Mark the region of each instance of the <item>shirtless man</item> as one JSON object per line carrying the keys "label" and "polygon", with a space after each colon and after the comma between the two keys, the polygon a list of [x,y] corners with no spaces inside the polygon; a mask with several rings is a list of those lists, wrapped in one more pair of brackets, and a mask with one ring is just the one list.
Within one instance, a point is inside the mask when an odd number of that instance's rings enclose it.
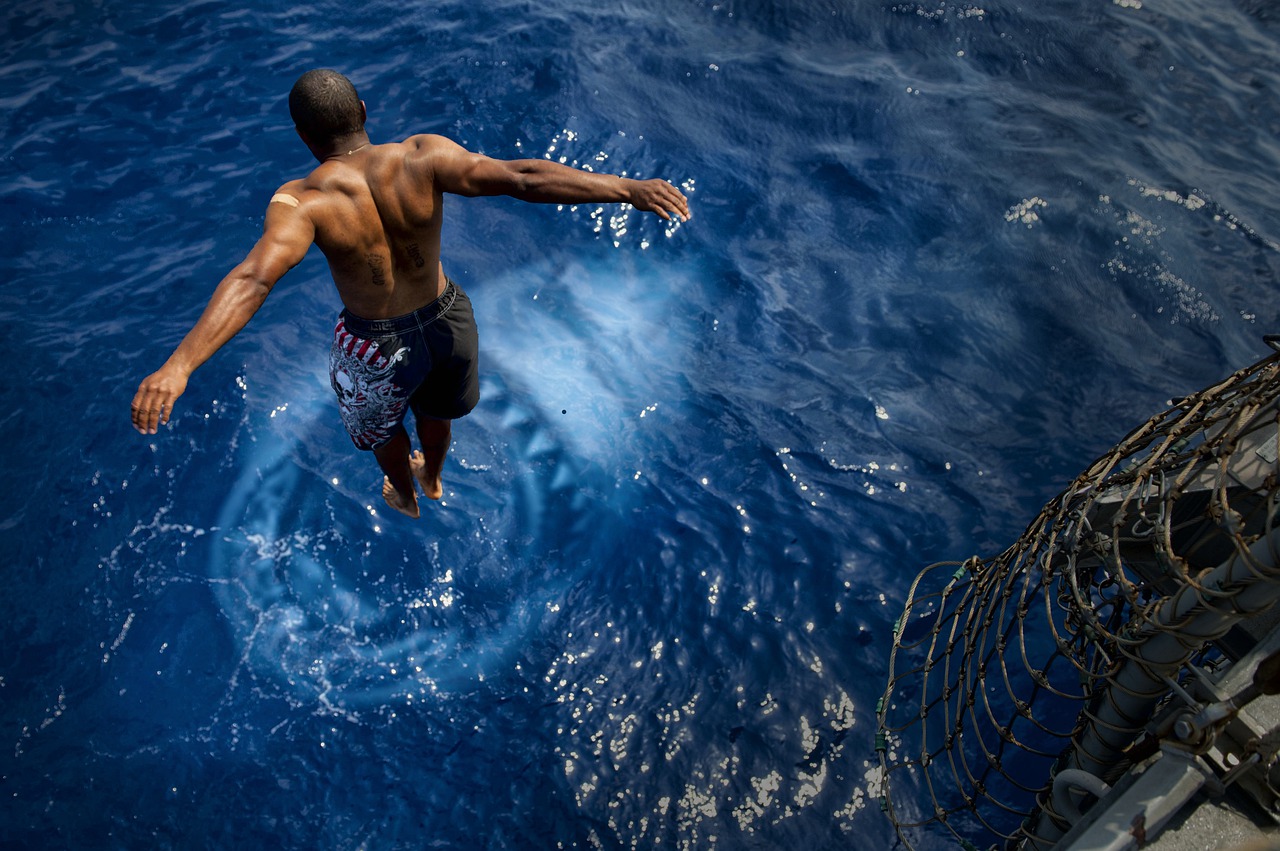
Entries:
{"label": "shirtless man", "polygon": [[[364,128],[367,110],[349,79],[334,71],[319,68],[301,76],[290,93],[289,108],[299,136],[321,164],[305,178],[283,184],[268,202],[263,235],[248,254],[218,285],[199,320],[160,369],[142,381],[131,405],[133,427],[146,435],[167,423],[191,373],[245,326],[279,279],[301,261],[314,242],[325,255],[343,305],[330,354],[330,374],[344,424],[358,448],[372,451],[384,475],[383,496],[389,506],[415,519],[419,514],[414,480],[431,500],[442,497],[441,471],[451,438],[451,420],[468,414],[479,400],[475,322],[467,295],[445,275],[439,256],[444,192],[470,197],[505,195],[535,203],[625,202],[667,220],[690,217],[686,196],[669,183],[658,179],[641,181],[582,171],[545,160],[500,161],[472,153],[440,135],[415,135],[399,143],[372,144]],[[412,410],[421,451],[414,451],[402,420]]]}

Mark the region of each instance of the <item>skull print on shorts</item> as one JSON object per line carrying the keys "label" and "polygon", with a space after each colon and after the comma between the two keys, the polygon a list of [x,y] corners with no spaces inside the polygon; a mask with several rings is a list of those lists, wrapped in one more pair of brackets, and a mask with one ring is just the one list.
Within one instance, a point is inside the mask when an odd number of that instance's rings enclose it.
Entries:
{"label": "skull print on shorts", "polygon": [[330,375],[332,387],[337,395],[343,422],[356,445],[363,449],[372,449],[386,442],[403,417],[407,401],[402,390],[393,381],[395,367],[411,350],[407,347],[401,347],[389,356],[383,353],[375,341],[359,339],[350,334],[341,319],[335,329],[335,337],[330,354]]}

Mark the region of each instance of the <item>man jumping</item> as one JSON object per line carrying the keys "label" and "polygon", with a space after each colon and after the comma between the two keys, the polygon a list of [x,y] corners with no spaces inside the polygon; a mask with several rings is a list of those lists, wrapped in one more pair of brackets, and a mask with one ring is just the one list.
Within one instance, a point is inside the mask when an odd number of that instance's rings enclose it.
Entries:
{"label": "man jumping", "polygon": [[[301,261],[314,242],[326,257],[343,306],[330,353],[330,374],[345,427],[358,448],[372,451],[384,475],[383,496],[389,506],[413,518],[420,516],[414,480],[429,499],[442,497],[441,471],[451,438],[451,420],[468,414],[479,400],[476,328],[469,297],[445,274],[439,257],[444,192],[470,197],[505,195],[535,203],[625,202],[667,220],[690,217],[686,196],[668,182],[655,179],[642,181],[582,171],[545,160],[498,161],[472,152],[439,135],[414,135],[399,143],[373,144],[365,131],[366,109],[350,80],[335,71],[320,68],[303,74],[290,91],[289,108],[299,136],[320,163],[307,177],[283,184],[268,202],[263,235],[248,254],[219,284],[198,321],[160,369],[142,381],[131,405],[133,427],[148,435],[167,422],[192,373],[246,325],[279,279]],[[403,420],[412,409],[421,451],[413,451]]]}

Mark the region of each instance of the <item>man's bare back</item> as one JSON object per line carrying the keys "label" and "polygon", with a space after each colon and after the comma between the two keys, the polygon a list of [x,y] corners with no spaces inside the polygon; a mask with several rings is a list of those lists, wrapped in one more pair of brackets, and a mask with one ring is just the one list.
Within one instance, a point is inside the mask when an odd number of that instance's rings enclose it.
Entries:
{"label": "man's bare back", "polygon": [[[474,335],[469,299],[446,278],[439,256],[444,192],[469,197],[504,195],[535,203],[625,202],[666,219],[690,217],[686,197],[667,181],[630,179],[582,171],[545,160],[498,161],[469,151],[439,135],[417,135],[397,143],[373,145],[364,129],[365,106],[346,77],[329,70],[304,73],[289,96],[298,134],[321,164],[308,176],[282,185],[268,202],[263,235],[246,257],[220,282],[199,320],[162,367],[142,381],[131,406],[133,424],[140,432],[154,434],[170,417],[191,373],[245,326],[281,277],[303,259],[313,242],[325,254],[350,326],[367,319],[370,329],[432,325],[457,302]],[[417,518],[416,480],[430,499],[441,497],[440,473],[450,440],[450,419],[468,412],[475,399],[456,411],[438,413],[427,404],[413,407],[421,452],[412,452],[400,405],[367,445],[353,432],[358,447],[371,449],[384,473],[383,495],[391,508]],[[364,340],[356,356],[356,338],[339,324],[338,332],[349,365],[372,368],[387,359],[380,381],[417,402],[421,390],[396,386],[389,374],[397,359],[414,350],[421,356],[425,339],[382,357],[377,350],[399,344],[398,336]],[[344,376],[334,373],[333,382],[342,406]],[[351,431],[347,408],[343,407],[344,421]]]}
{"label": "man's bare back", "polygon": [[326,159],[308,177],[282,185],[272,202],[290,206],[288,199],[296,201],[296,214],[309,219],[314,228],[314,241],[326,257],[343,305],[359,316],[375,319],[404,315],[439,297],[445,285],[440,260],[440,239],[442,220],[442,192],[434,186],[432,155],[448,154],[452,143],[440,137],[416,136],[402,142],[378,145],[364,143]]}

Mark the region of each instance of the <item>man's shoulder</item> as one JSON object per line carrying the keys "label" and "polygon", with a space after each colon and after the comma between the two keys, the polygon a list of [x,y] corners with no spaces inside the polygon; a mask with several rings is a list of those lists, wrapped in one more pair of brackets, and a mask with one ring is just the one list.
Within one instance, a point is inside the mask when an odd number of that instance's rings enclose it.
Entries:
{"label": "man's shoulder", "polygon": [[327,214],[334,199],[339,195],[348,194],[341,185],[341,181],[326,173],[326,164],[321,164],[306,176],[288,181],[280,185],[271,196],[268,205],[268,212],[277,207],[286,208],[300,214],[313,223]]}
{"label": "man's shoulder", "polygon": [[446,137],[436,134],[418,134],[407,138],[399,144],[404,147],[404,162],[409,172],[423,177],[429,181],[433,181],[441,168],[459,153],[465,151],[459,145]]}
{"label": "man's shoulder", "polygon": [[341,165],[332,161],[319,163],[305,176],[290,180],[282,184],[275,191],[277,195],[291,195],[300,200],[307,200],[309,195],[314,200],[335,191],[341,192],[343,188],[343,175]]}
{"label": "man's shoulder", "polygon": [[406,138],[402,144],[407,144],[417,146],[432,146],[444,144],[450,145],[454,144],[451,140],[444,136],[439,134],[429,133],[413,134]]}
{"label": "man's shoulder", "polygon": [[309,177],[307,177],[290,180],[282,184],[275,190],[276,194],[286,194],[299,196],[306,191]]}
{"label": "man's shoulder", "polygon": [[466,149],[451,138],[438,134],[426,133],[411,136],[405,139],[401,144],[409,147],[415,151],[430,156],[444,156],[465,153]]}
{"label": "man's shoulder", "polygon": [[298,209],[304,206],[308,194],[319,187],[313,184],[310,176],[288,181],[280,185],[271,196],[268,205],[269,210],[275,205],[279,204],[292,209]]}

